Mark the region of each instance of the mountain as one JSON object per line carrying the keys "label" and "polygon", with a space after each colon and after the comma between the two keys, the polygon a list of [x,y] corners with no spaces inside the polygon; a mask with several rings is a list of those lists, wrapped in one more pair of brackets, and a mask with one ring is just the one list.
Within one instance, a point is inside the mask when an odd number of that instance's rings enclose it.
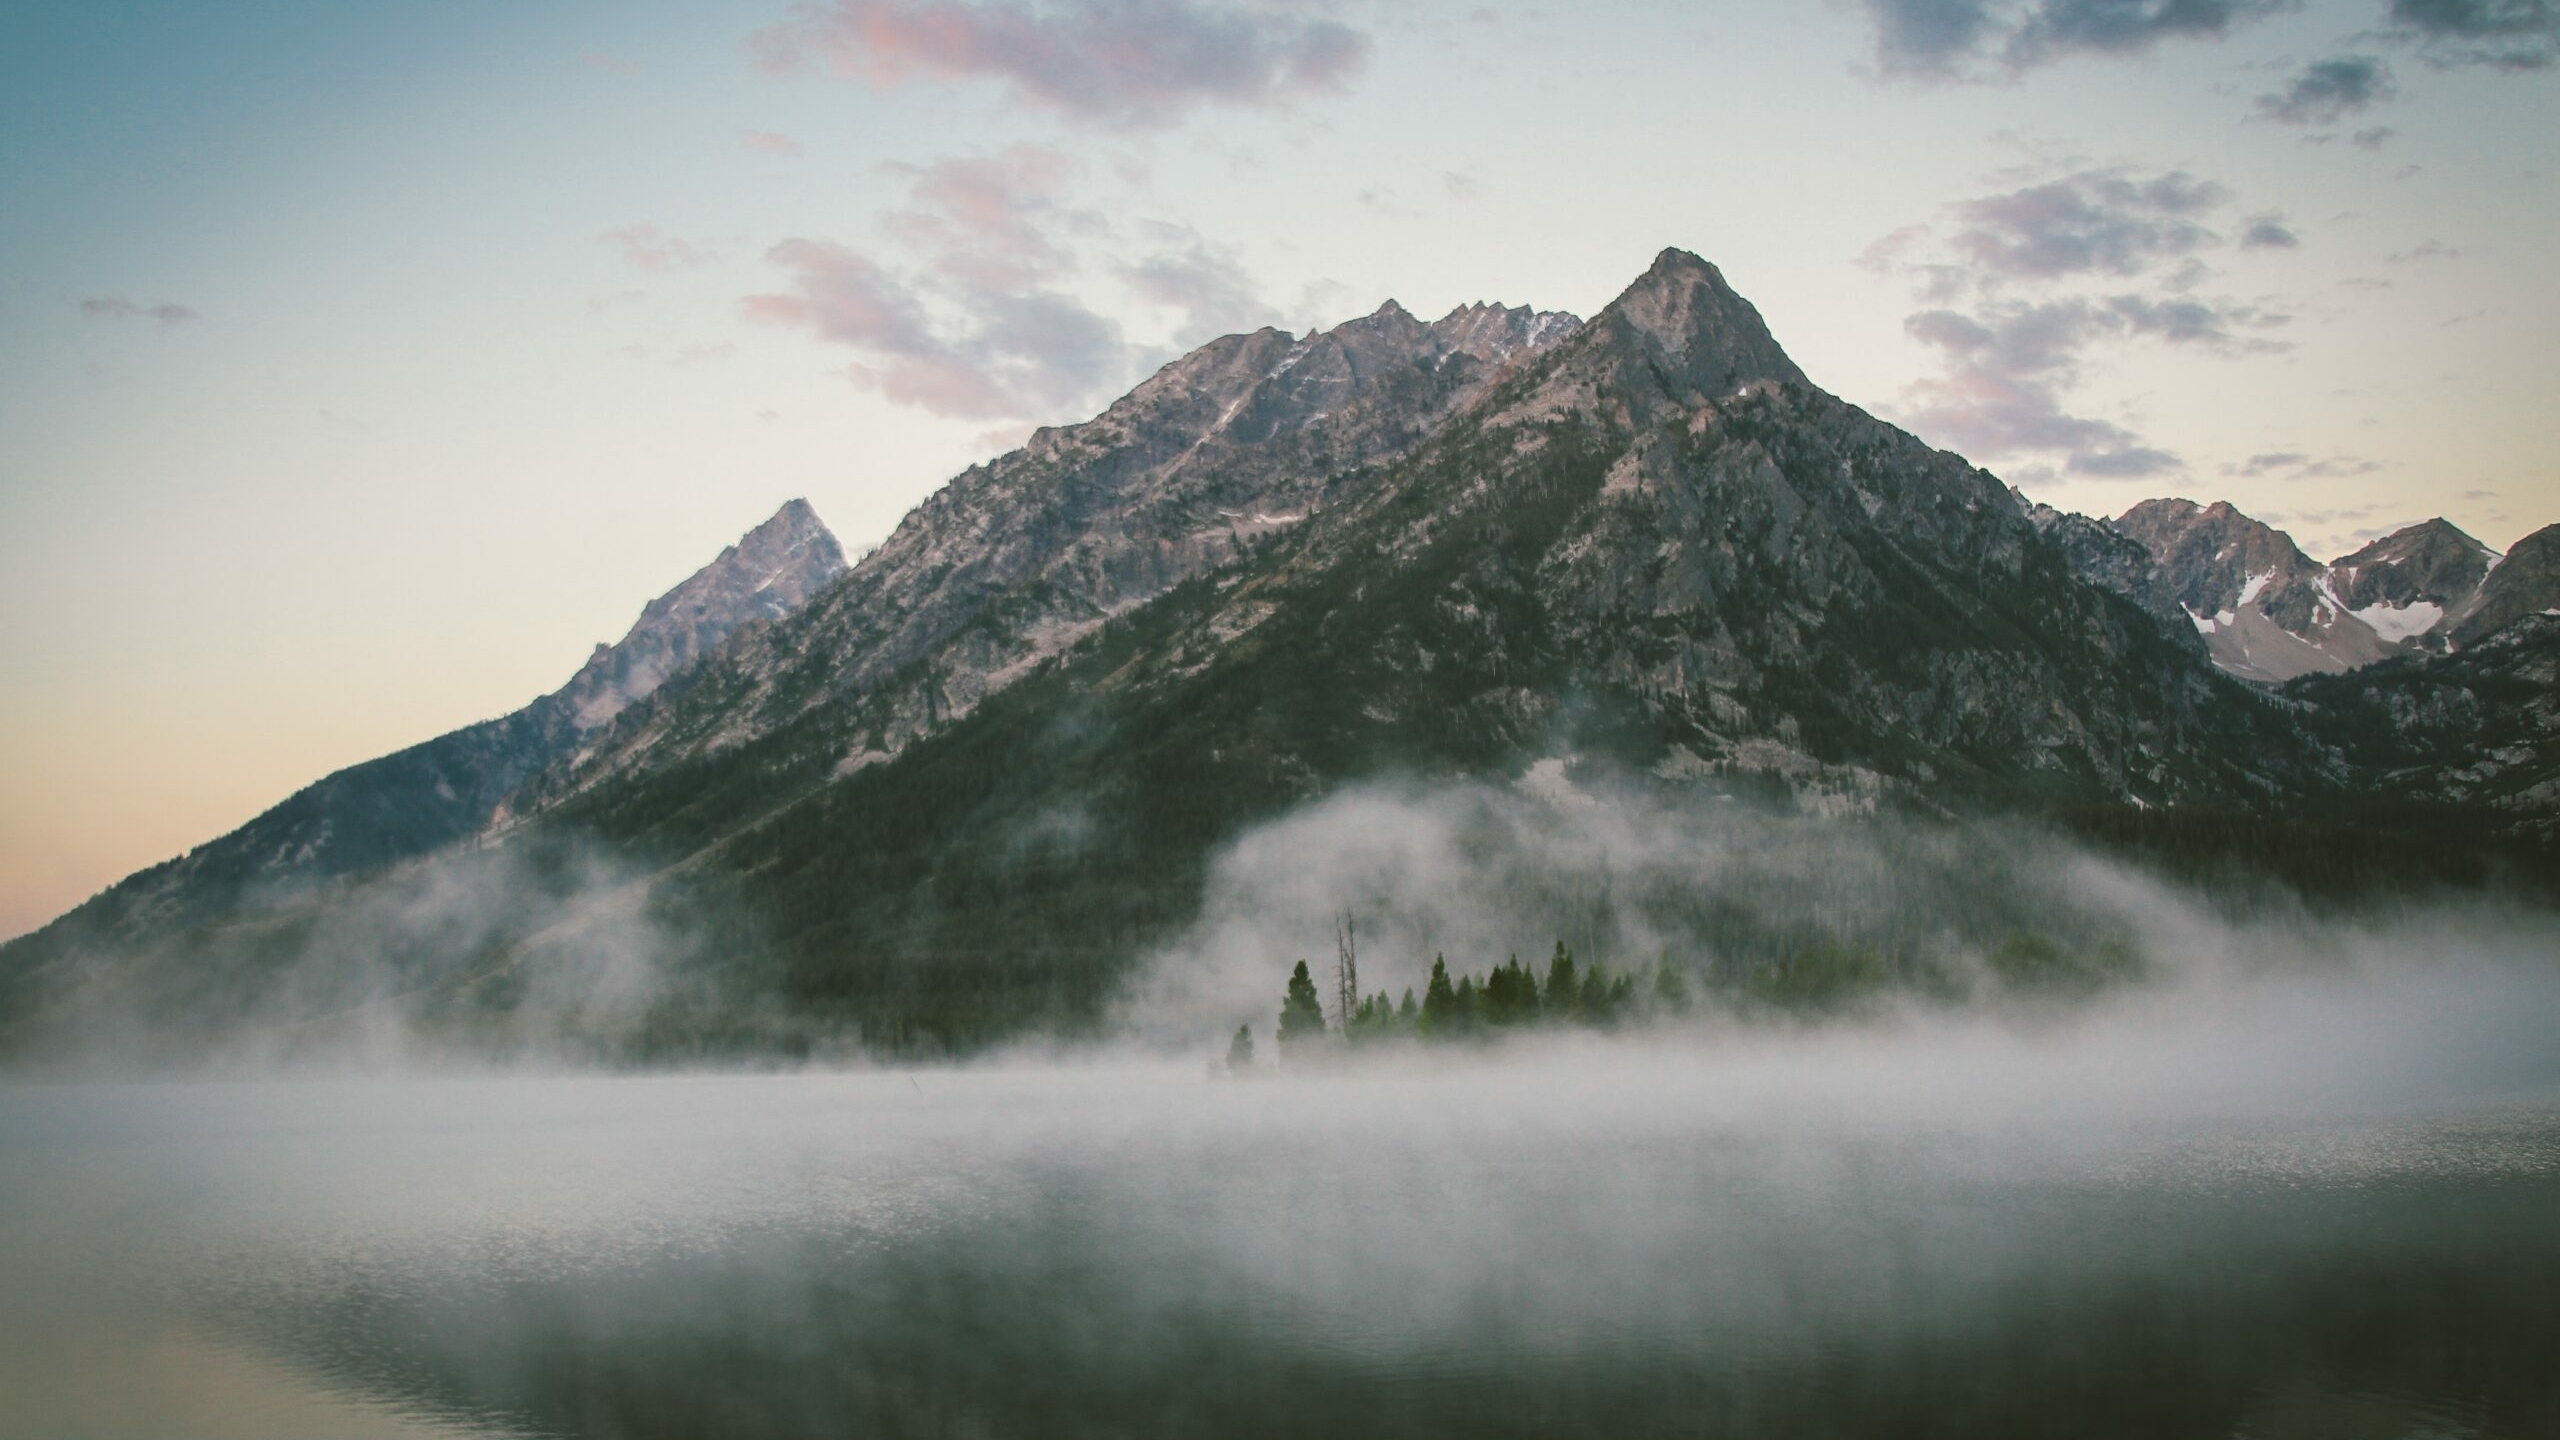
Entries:
{"label": "mountain", "polygon": [[908,514],[891,536],[803,614],[740,645],[686,689],[601,740],[589,758],[546,779],[523,803],[535,811],[619,776],[680,765],[762,737],[791,734],[792,766],[807,782],[894,756],[914,737],[949,723],[1106,622],[1287,532],[1365,468],[1406,452],[1479,394],[1504,367],[1537,354],[1580,325],[1573,315],[1487,305],[1465,306],[1427,325],[1391,301],[1371,315],[1301,339],[1273,329],[1219,339],[1162,369],[1091,422],[1037,432],[1023,449],[963,473]]}
{"label": "mountain", "polygon": [[[1095,1014],[1131,956],[1195,912],[1209,857],[1244,828],[1358,780],[1518,775],[1541,763],[1599,767],[1725,795],[1783,795],[1812,810],[2100,802],[2247,804],[2323,786],[2325,759],[2280,707],[2214,669],[2194,646],[2133,603],[2081,580],[1997,479],[1813,387],[1712,265],[1674,250],[1588,325],[1502,365],[1417,444],[1309,488],[1306,517],[1100,626],[949,721],[917,730],[891,757],[814,764],[856,739],[865,696],[760,711],[760,733],[599,778],[556,801],[541,820],[677,861],[675,889],[747,918],[722,938],[724,974],[749,970],[790,1026],[853,1027],[889,1045],[968,1043],[1036,1018]],[[717,693],[790,695],[819,678],[777,680],[774,660],[821,653],[815,633],[863,587],[868,561],[843,586],[656,707],[685,714]]]}
{"label": "mountain", "polygon": [[[955,477],[858,564],[788,614],[697,645],[674,681],[639,657],[596,670],[599,714],[461,843],[277,903],[250,893],[202,922],[0,948],[0,985],[42,959],[66,989],[18,992],[22,1035],[67,993],[149,997],[166,1025],[348,993],[342,950],[387,953],[399,995],[454,1033],[521,1032],[571,972],[572,1011],[613,1053],[660,1057],[815,1046],[849,1034],[898,1050],[950,1049],[1098,1018],[1135,960],[1197,917],[1213,858],[1246,831],[1348,786],[1582,777],[1818,812],[2350,815],[2379,803],[2469,826],[2530,826],[2560,806],[2541,781],[2555,742],[2523,693],[2550,658],[2552,626],[2513,625],[2448,657],[2383,643],[2288,540],[2227,508],[2167,502],[2110,525],[2029,506],[1995,477],[1817,388],[1712,264],[1671,249],[1593,319],[1476,305],[1426,324],[1394,304],[1324,333],[1230,335],[1170,364],[1104,412]],[[2338,667],[2347,661],[2283,627],[2375,636],[2374,664],[2276,689],[2227,674],[2213,640],[2246,613]],[[595,1018],[596,964],[640,950],[655,977],[643,1013]],[[2371,556],[2381,600],[2403,610],[2455,560]],[[2549,557],[2520,544],[2513,596],[2532,595]]]}
{"label": "mountain", "polygon": [[2181,498],[2142,502],[2114,521],[2115,528],[2142,544],[2157,560],[2172,594],[2205,640],[2215,662],[2228,672],[2254,680],[2281,681],[2306,673],[2343,671],[2387,657],[2396,645],[2354,614],[2331,589],[2328,570],[2305,556],[2289,537],[2220,501],[2205,507]]}
{"label": "mountain", "polygon": [[2504,563],[2498,553],[2441,518],[2410,525],[2327,565],[2316,564],[2283,533],[2221,502],[2203,506],[2182,498],[2144,501],[2110,523],[2069,516],[2086,550],[2078,561],[2083,576],[2118,589],[2122,559],[2105,557],[2103,542],[2084,537],[2096,526],[2136,541],[2156,564],[2160,583],[2204,639],[2216,663],[2235,676],[2272,683],[2310,674],[2344,672],[2395,656],[2412,647],[2439,651],[2483,638],[2521,617],[2560,602],[2546,541],[2527,539],[2535,555],[2503,581],[2491,582]]}
{"label": "mountain", "polygon": [[2441,624],[2447,615],[2464,611],[2474,604],[2490,570],[2500,562],[2499,554],[2441,518],[2404,528],[2330,564],[2331,587],[2349,611],[2387,640],[2433,642],[2430,648],[2441,648],[2451,628]]}
{"label": "mountain", "polygon": [[203,919],[304,893],[335,878],[372,871],[471,837],[489,823],[507,796],[742,629],[769,623],[789,613],[845,569],[838,543],[805,500],[793,500],[698,572],[649,604],[619,643],[599,646],[568,683],[517,711],[330,774],[233,831],[112,886],[29,941],[57,932],[86,937],[85,943],[163,935]]}

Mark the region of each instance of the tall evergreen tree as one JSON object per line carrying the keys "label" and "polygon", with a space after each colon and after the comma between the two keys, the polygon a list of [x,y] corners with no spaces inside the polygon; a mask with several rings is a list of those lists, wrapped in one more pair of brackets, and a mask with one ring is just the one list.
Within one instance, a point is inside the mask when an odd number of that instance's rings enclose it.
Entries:
{"label": "tall evergreen tree", "polygon": [[1229,1073],[1238,1074],[1249,1072],[1253,1066],[1254,1048],[1249,1025],[1240,1025],[1231,1042],[1226,1059],[1226,1066]]}
{"label": "tall evergreen tree", "polygon": [[1454,1032],[1455,1024],[1456,996],[1447,972],[1444,955],[1435,957],[1420,1010],[1419,1031],[1426,1038],[1441,1038]]}
{"label": "tall evergreen tree", "polygon": [[1418,1030],[1419,1009],[1415,995],[1411,988],[1407,987],[1404,991],[1397,1009],[1397,1019],[1400,1027],[1409,1032]]}
{"label": "tall evergreen tree", "polygon": [[1278,1017],[1277,1036],[1283,1047],[1293,1047],[1310,1041],[1321,1040],[1326,1032],[1325,1017],[1306,962],[1302,959],[1297,964],[1288,983],[1284,1004]]}
{"label": "tall evergreen tree", "polygon": [[1578,1012],[1582,992],[1573,954],[1560,939],[1552,957],[1545,987],[1544,1010],[1549,1018],[1559,1021],[1570,1021]]}

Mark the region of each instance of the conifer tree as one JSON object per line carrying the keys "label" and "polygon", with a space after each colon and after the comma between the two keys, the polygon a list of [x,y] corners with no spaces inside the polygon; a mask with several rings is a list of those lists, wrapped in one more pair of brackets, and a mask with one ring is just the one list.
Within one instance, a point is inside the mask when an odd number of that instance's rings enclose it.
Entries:
{"label": "conifer tree", "polygon": [[1240,1025],[1231,1042],[1226,1059],[1226,1068],[1230,1074],[1240,1074],[1250,1071],[1253,1065],[1254,1048],[1249,1025]]}
{"label": "conifer tree", "polygon": [[1567,1021],[1575,1018],[1579,1008],[1582,992],[1573,955],[1563,942],[1558,940],[1551,961],[1545,989],[1545,1014],[1556,1021]]}
{"label": "conifer tree", "polygon": [[1408,986],[1404,991],[1396,1013],[1399,1026],[1408,1033],[1418,1029],[1419,1008],[1413,990]]}
{"label": "conifer tree", "polygon": [[1440,1038],[1454,1032],[1456,997],[1447,972],[1444,956],[1435,956],[1419,1015],[1419,1031],[1426,1038]]}
{"label": "conifer tree", "polygon": [[1278,1019],[1277,1036],[1284,1048],[1323,1038],[1326,1030],[1325,1017],[1306,962],[1302,959],[1297,964],[1288,984],[1283,1006]]}

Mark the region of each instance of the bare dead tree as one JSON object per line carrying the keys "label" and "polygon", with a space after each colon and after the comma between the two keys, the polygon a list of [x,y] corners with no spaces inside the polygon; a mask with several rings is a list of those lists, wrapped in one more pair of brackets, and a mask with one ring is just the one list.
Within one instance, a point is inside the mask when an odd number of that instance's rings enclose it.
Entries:
{"label": "bare dead tree", "polygon": [[1337,995],[1338,1017],[1343,1033],[1350,1036],[1360,994],[1356,964],[1356,919],[1346,910],[1336,919],[1337,959]]}

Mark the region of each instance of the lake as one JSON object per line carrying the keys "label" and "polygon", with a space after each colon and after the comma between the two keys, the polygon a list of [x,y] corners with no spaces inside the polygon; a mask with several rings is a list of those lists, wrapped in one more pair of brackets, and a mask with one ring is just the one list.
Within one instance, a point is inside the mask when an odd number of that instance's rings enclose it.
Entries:
{"label": "lake", "polygon": [[2449,1027],[2382,1003],[2305,1027],[2249,1014],[2060,1027],[1919,1023],[1537,1047],[1505,1055],[1224,1081],[1195,1061],[1049,1058],[969,1069],[687,1076],[419,1074],[0,1086],[0,1431],[21,1436],[2091,1436],[2552,1437],[2560,1422],[2560,1071],[2546,1005],[2495,1004],[2487,991]]}

